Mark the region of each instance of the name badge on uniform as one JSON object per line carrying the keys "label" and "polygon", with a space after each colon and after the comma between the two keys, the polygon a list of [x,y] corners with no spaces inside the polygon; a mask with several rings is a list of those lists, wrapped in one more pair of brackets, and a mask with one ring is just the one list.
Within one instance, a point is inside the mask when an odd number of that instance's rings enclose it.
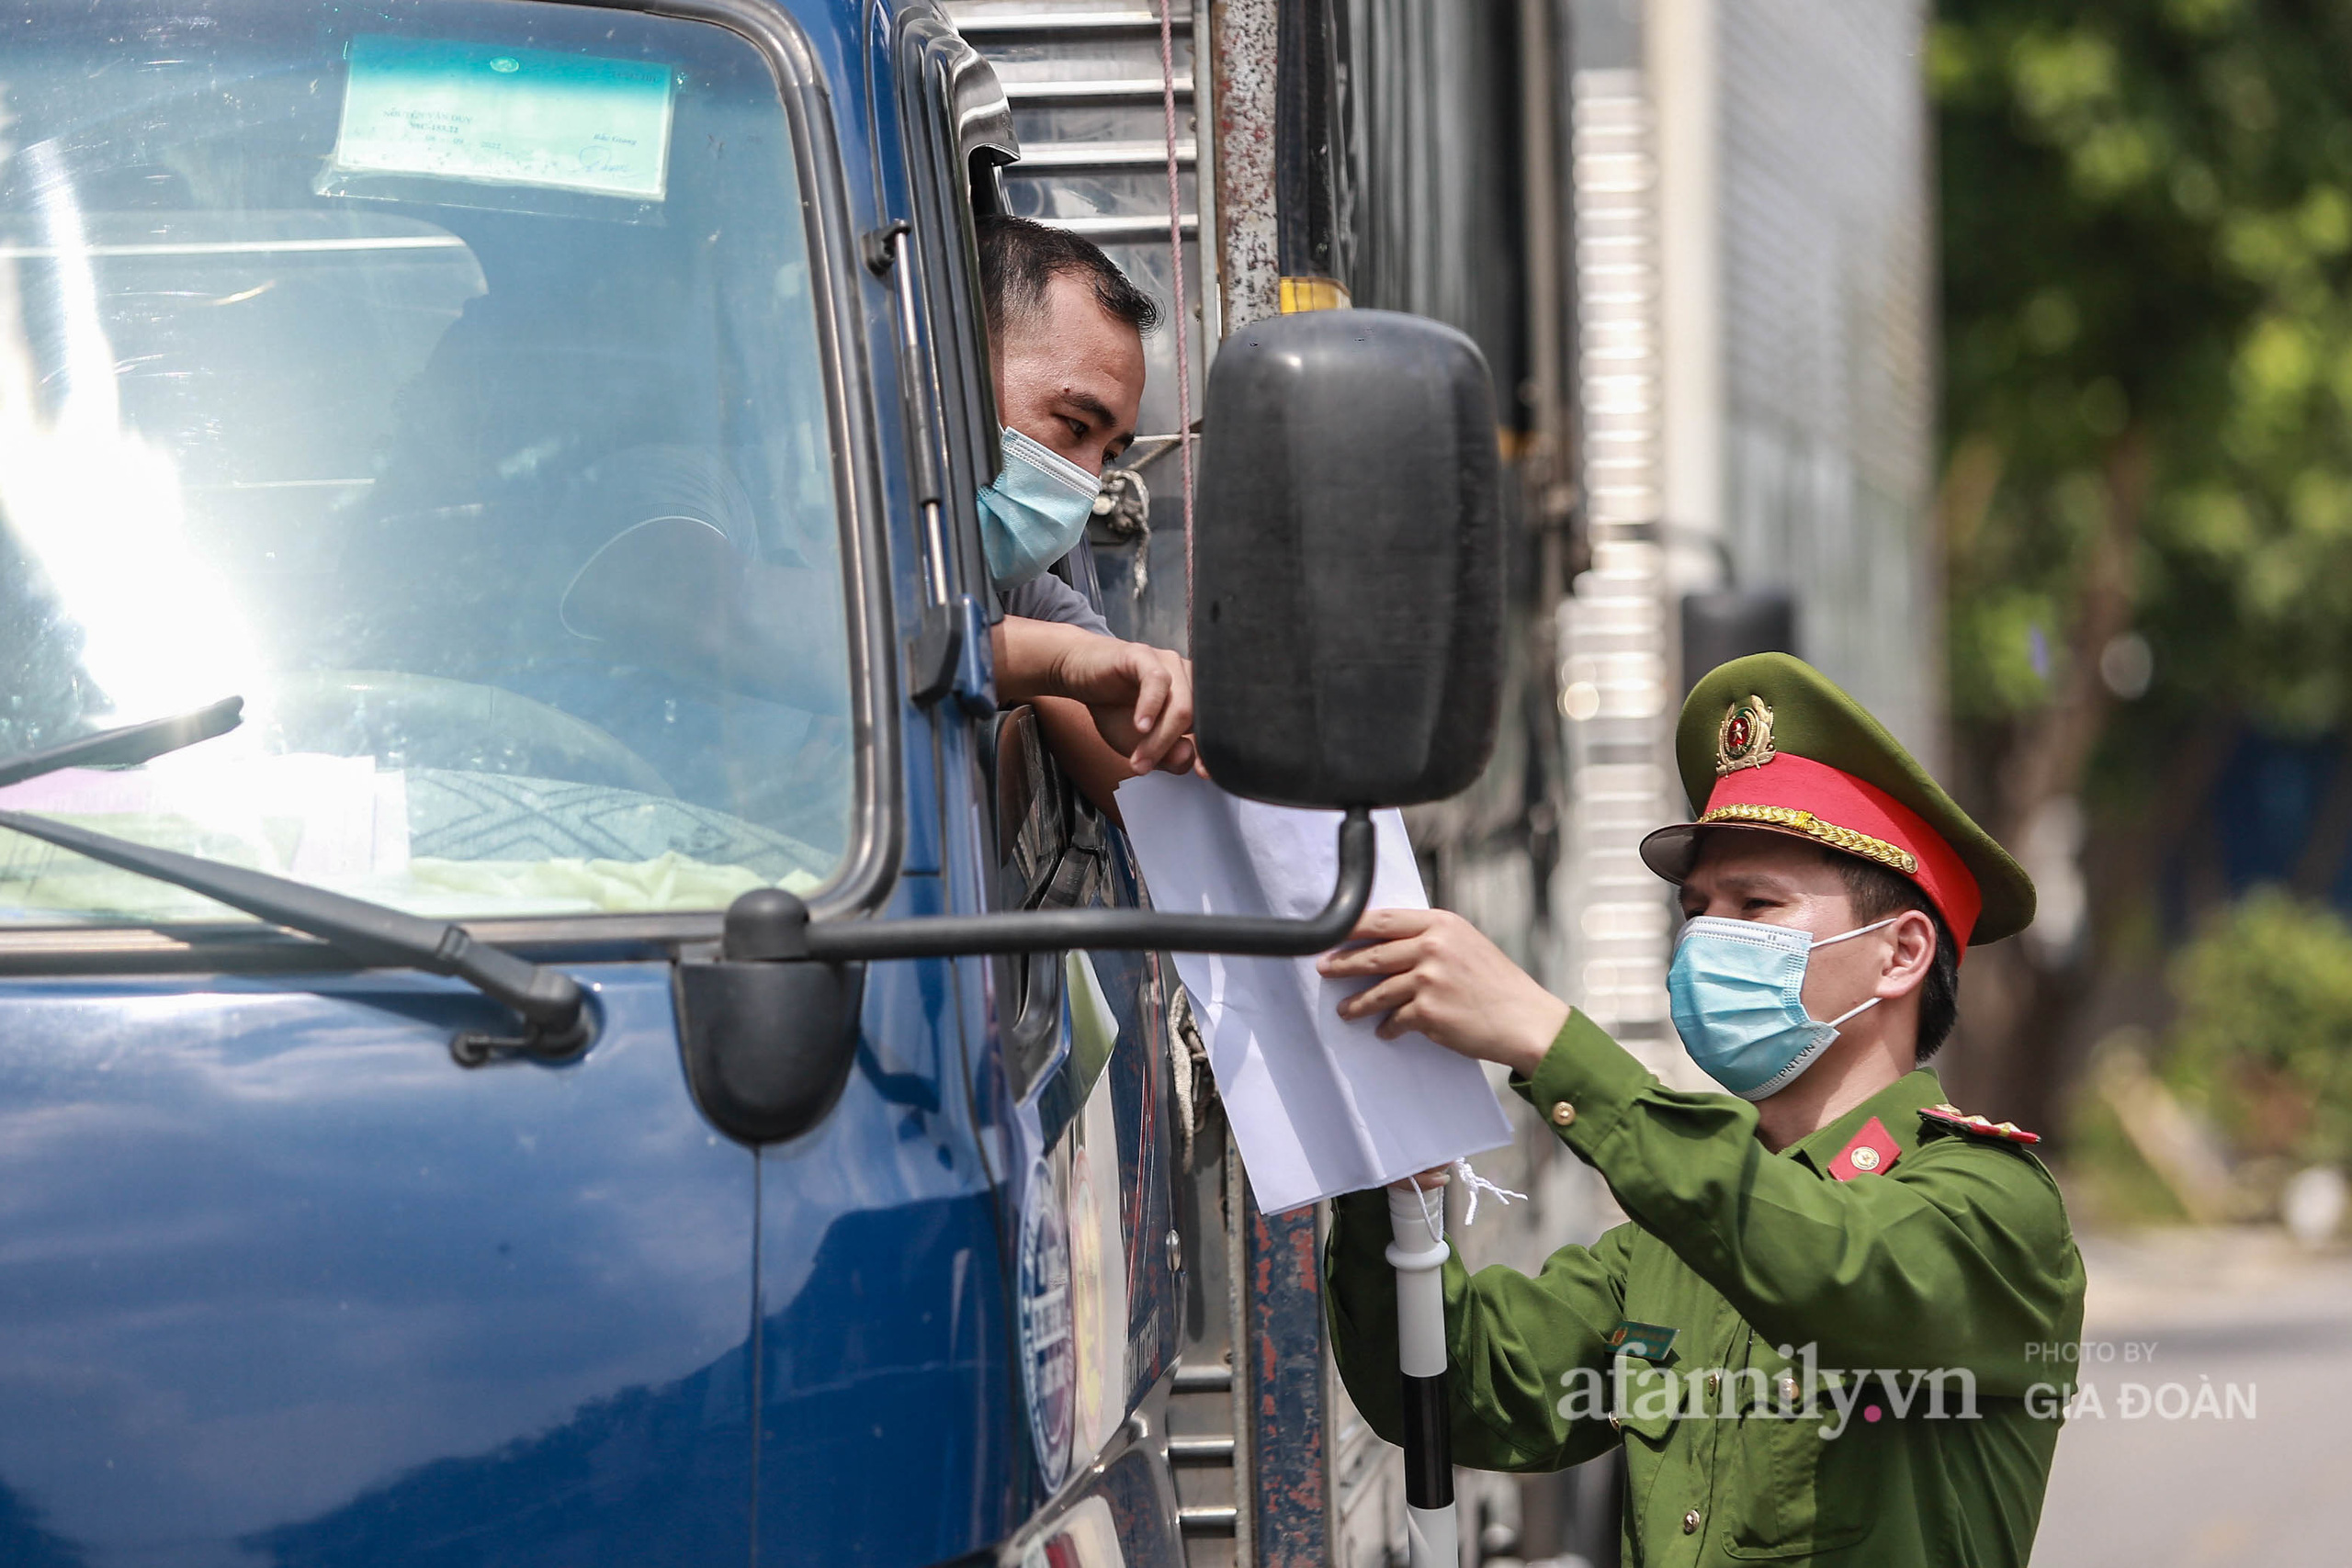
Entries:
{"label": "name badge on uniform", "polygon": [[1679,1331],[1676,1328],[1622,1319],[1606,1341],[1615,1352],[1634,1356],[1655,1364],[1663,1364],[1670,1355],[1672,1345]]}

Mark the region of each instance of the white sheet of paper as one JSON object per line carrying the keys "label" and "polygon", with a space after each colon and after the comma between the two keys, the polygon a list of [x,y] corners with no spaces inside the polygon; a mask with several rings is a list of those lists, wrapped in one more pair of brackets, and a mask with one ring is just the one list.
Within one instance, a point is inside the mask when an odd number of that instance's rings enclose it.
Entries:
{"label": "white sheet of paper", "polygon": [[[1510,1141],[1508,1120],[1480,1066],[1418,1034],[1383,1042],[1373,1021],[1344,1021],[1336,1004],[1363,982],[1332,982],[1317,974],[1314,957],[1268,958],[1180,953],[1175,961],[1201,1020],[1215,1077],[1260,1209],[1274,1214],[1348,1191],[1371,1189]],[[1155,908],[1169,911],[1305,917],[1324,908],[1336,879],[1338,813],[1295,810],[1242,800],[1198,778],[1156,773],[1121,784],[1118,802]],[[1399,814],[1375,813],[1378,855],[1370,908],[1426,908],[1428,903]]]}

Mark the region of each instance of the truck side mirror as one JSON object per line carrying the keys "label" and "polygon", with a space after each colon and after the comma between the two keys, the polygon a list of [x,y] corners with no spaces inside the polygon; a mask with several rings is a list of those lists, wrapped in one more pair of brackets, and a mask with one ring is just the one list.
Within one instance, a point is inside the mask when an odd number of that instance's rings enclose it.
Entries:
{"label": "truck side mirror", "polygon": [[1237,331],[1221,345],[1209,382],[1193,563],[1192,628],[1198,739],[1209,772],[1228,791],[1281,805],[1325,808],[1411,804],[1454,795],[1478,777],[1493,747],[1499,703],[1502,572],[1496,401],[1484,358],[1468,337],[1432,320],[1379,310],[1329,310],[1273,318]]}

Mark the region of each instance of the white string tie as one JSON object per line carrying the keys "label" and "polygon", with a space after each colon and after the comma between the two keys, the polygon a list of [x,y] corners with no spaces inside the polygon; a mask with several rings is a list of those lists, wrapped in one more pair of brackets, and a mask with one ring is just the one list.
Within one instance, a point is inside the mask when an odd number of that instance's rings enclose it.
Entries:
{"label": "white string tie", "polygon": [[1528,1194],[1505,1189],[1476,1173],[1467,1157],[1456,1159],[1451,1169],[1465,1183],[1468,1193],[1464,1222],[1465,1228],[1474,1223],[1481,1191],[1492,1193],[1498,1203],[1507,1207],[1514,1201],[1527,1201]]}
{"label": "white string tie", "polygon": [[1417,1183],[1415,1189],[1424,1224],[1428,1230],[1432,1245],[1441,1247],[1444,1244],[1443,1226],[1443,1188],[1420,1188]]}

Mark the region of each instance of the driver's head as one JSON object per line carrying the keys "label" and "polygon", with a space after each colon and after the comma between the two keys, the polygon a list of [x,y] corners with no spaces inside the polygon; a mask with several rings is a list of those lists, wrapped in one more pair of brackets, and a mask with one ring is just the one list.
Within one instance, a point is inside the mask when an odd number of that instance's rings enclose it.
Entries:
{"label": "driver's head", "polygon": [[1001,421],[1092,474],[1098,474],[1134,437],[1146,374],[1141,334],[1158,324],[1159,304],[1136,288],[1099,247],[1084,238],[1023,219],[989,215],[978,224],[981,273]]}

